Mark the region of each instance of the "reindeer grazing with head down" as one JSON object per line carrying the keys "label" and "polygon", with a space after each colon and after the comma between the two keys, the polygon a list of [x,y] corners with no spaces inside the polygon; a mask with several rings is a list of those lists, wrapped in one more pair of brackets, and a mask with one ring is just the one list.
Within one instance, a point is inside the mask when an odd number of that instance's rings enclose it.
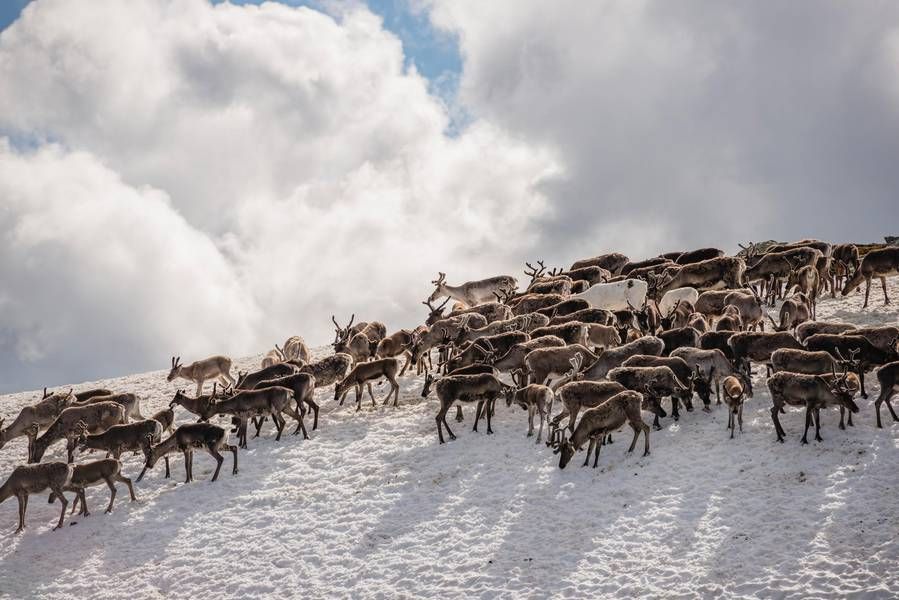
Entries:
{"label": "reindeer grazing with head down", "polygon": [[197,386],[196,396],[201,396],[204,382],[218,380],[228,387],[236,382],[230,375],[230,370],[232,362],[230,358],[220,355],[216,355],[190,364],[186,366],[180,364],[180,356],[172,358],[171,369],[166,380],[170,382],[177,378],[180,378],[195,382]]}
{"label": "reindeer grazing with head down", "polygon": [[428,299],[430,303],[441,297],[447,296],[461,302],[470,307],[494,300],[494,294],[503,290],[513,290],[517,288],[517,280],[510,276],[497,276],[481,280],[470,281],[457,286],[452,286],[445,283],[446,273],[438,272],[438,279],[431,282],[435,285],[435,290]]}

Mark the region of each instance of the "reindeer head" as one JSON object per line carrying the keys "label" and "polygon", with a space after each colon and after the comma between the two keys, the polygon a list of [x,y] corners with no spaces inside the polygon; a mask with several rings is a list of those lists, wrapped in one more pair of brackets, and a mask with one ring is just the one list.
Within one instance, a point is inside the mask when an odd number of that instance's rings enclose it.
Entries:
{"label": "reindeer head", "polygon": [[841,405],[853,413],[858,413],[859,409],[853,398],[858,390],[857,386],[851,384],[848,380],[849,371],[844,369],[841,375],[837,375],[831,364],[832,375],[832,379],[829,381],[820,376],[815,376],[826,385],[831,393],[835,396]]}
{"label": "reindeer head", "polygon": [[492,292],[497,299],[500,304],[507,304],[511,300],[514,295],[514,289],[499,288],[498,292]]}
{"label": "reindeer head", "polygon": [[177,405],[181,405],[186,397],[183,389],[177,389],[175,394],[171,401],[170,400],[169,408],[173,408]]}
{"label": "reindeer head", "polygon": [[346,349],[346,345],[350,336],[350,331],[356,314],[353,313],[349,322],[346,327],[341,327],[332,314],[331,319],[335,327],[335,339],[332,345],[334,347],[335,353],[340,352],[344,352]]}
{"label": "reindeer head", "polygon": [[442,295],[446,295],[444,291],[446,274],[442,272],[438,272],[438,279],[430,281],[435,285],[435,290],[427,300],[433,302]]}
{"label": "reindeer head", "polygon": [[430,393],[431,387],[435,380],[434,376],[429,373],[426,373],[425,380],[423,388],[421,392],[421,397],[426,398]]}
{"label": "reindeer head", "polygon": [[441,304],[435,308],[432,304],[432,299],[421,302],[429,308],[429,314],[425,322],[428,326],[432,325],[439,320],[443,318],[443,309],[451,298],[447,296]]}
{"label": "reindeer head", "polygon": [[660,319],[660,323],[663,330],[668,330],[672,328],[675,320],[677,316],[677,310],[681,303],[681,300],[677,300],[675,304],[667,314],[662,315],[657,302],[656,304],[656,308],[659,312],[661,316]]}
{"label": "reindeer head", "polygon": [[542,260],[537,261],[539,268],[535,267],[528,262],[525,263],[526,267],[524,274],[531,277],[531,284],[532,284],[545,273],[546,269]]}
{"label": "reindeer head", "polygon": [[554,452],[554,454],[560,454],[559,468],[564,469],[576,452],[576,448],[570,440],[566,439],[564,432],[558,446]]}
{"label": "reindeer head", "polygon": [[705,376],[697,364],[691,377],[693,384],[694,390],[703,402],[704,410],[708,411],[711,403],[710,399],[712,388],[712,383],[715,367],[711,367],[708,376]]}
{"label": "reindeer head", "polygon": [[171,381],[180,376],[182,367],[180,363],[180,357],[172,357],[171,367],[170,371],[167,377],[167,381],[171,382]]}

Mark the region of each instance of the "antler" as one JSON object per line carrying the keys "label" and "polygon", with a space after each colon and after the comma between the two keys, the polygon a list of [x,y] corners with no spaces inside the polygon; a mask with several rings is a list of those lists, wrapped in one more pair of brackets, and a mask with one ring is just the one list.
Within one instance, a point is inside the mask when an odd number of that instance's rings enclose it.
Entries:
{"label": "antler", "polygon": [[336,320],[335,316],[331,314],[331,319],[335,326],[336,332],[340,333],[343,329]]}
{"label": "antler", "polygon": [[277,343],[274,346],[275,351],[277,352],[279,356],[282,361],[286,359],[286,356],[283,351],[279,346]]}
{"label": "antler", "polygon": [[535,267],[528,262],[525,263],[527,268],[524,272],[524,274],[530,276],[532,282],[543,275],[546,270],[542,260],[537,261],[539,268]]}
{"label": "antler", "polygon": [[444,281],[446,276],[444,272],[438,272],[438,279],[436,280],[432,280],[432,284],[436,286],[440,286]]}

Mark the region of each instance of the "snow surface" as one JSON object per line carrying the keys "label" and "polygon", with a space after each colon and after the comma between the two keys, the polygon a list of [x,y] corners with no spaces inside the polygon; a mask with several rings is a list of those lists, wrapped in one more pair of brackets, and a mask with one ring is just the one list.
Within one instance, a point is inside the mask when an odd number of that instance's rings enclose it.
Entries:
{"label": "snow surface", "polygon": [[[195,455],[195,483],[183,484],[183,461],[173,457],[173,478],[165,481],[161,464],[135,487],[139,502],[130,503],[122,484],[111,516],[102,513],[109,494],[104,485],[87,491],[93,515],[69,520],[62,531],[50,531],[59,511],[41,493],[30,500],[25,534],[13,535],[18,512],[14,498],[0,506],[0,596],[66,598],[306,596],[311,597],[450,597],[725,596],[796,598],[850,595],[899,598],[899,427],[884,409],[884,430],[875,429],[876,377],[868,377],[870,400],[861,400],[855,428],[839,431],[837,410],[824,413],[823,442],[800,446],[803,412],[793,409],[781,418],[789,437],[784,445],[776,444],[766,386],[757,375],[756,396],[745,405],[745,434],[728,439],[726,411],[684,413],[679,423],[664,419],[665,430],[651,433],[652,455],[624,454],[631,435],[624,430],[600,456],[600,469],[580,468],[583,452],[563,471],[550,450],[526,437],[526,412],[498,403],[493,436],[470,432],[473,410],[466,408],[466,422],[454,428],[459,440],[439,446],[435,427],[436,399],[420,399],[421,377],[402,378],[401,408],[365,405],[357,415],[351,401],[336,410],[331,387],[316,393],[323,408],[318,431],[307,441],[290,436],[276,444],[270,423],[240,456],[240,474],[232,477],[228,453],[218,483],[209,483],[214,462],[208,455]],[[891,280],[891,294],[897,304],[884,308],[878,285],[868,310],[860,311],[862,295],[821,300],[818,317],[862,324],[897,323],[899,280]],[[99,386],[140,393],[145,415],[165,406],[177,388],[159,371],[78,385],[76,389]],[[4,479],[27,454],[24,437],[0,450],[0,476]],[[11,417],[40,394],[31,392],[0,397],[0,414]],[[139,457],[127,456],[124,472],[134,478],[142,467]],[[236,361],[241,370],[259,364],[260,356]],[[63,444],[57,443],[44,460],[64,457]],[[193,420],[179,408],[178,422]]]}

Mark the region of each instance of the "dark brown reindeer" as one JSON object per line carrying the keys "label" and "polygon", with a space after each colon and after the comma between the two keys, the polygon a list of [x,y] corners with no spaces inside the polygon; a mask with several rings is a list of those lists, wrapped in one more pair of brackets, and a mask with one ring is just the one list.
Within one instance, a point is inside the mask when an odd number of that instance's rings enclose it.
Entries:
{"label": "dark brown reindeer", "polygon": [[881,281],[884,297],[884,304],[889,305],[886,284],[886,277],[899,274],[899,247],[889,247],[872,251],[865,255],[855,273],[846,283],[841,293],[844,297],[857,288],[864,281],[866,285],[864,304],[862,308],[867,308],[872,278],[877,277]]}

